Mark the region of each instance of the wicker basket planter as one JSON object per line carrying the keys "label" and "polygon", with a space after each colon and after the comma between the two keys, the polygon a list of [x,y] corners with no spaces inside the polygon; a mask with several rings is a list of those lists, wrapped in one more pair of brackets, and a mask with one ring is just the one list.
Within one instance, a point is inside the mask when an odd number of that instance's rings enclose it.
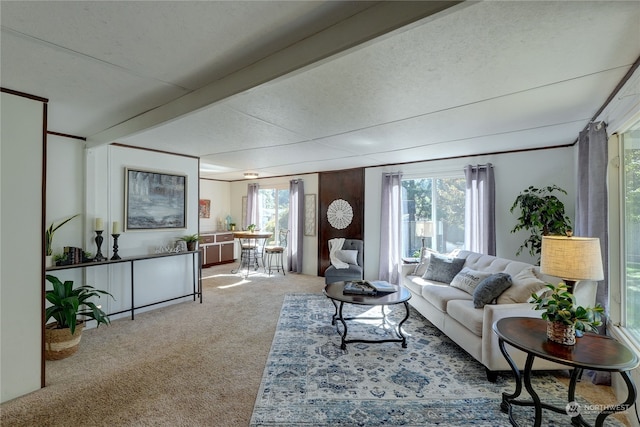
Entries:
{"label": "wicker basket planter", "polygon": [[558,321],[553,322],[548,320],[547,325],[547,336],[549,340],[565,345],[575,345],[576,341],[576,334],[575,325],[568,325],[562,322]]}
{"label": "wicker basket planter", "polygon": [[57,329],[57,323],[55,322],[45,326],[45,360],[60,360],[68,357],[77,352],[81,338],[84,326],[84,322],[78,322],[76,326],[75,332],[72,336],[69,328]]}

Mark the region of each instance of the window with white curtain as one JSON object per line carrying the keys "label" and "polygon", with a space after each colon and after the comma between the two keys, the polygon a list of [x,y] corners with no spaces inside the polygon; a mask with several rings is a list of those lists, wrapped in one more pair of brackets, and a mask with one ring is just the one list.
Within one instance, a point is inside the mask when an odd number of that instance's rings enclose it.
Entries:
{"label": "window with white curtain", "polygon": [[425,246],[442,253],[446,253],[458,248],[464,247],[465,225],[465,193],[466,183],[462,170],[459,174],[442,177],[430,177],[406,178],[402,180],[402,233],[401,240],[403,257],[417,257],[424,241]]}
{"label": "window with white curtain", "polygon": [[258,226],[260,230],[265,231],[272,232],[274,236],[278,236],[279,230],[288,228],[289,212],[289,189],[280,187],[266,188],[260,187],[259,192],[260,218]]}
{"label": "window with white curtain", "polygon": [[621,177],[621,191],[620,204],[622,225],[621,246],[622,254],[621,258],[622,266],[621,278],[622,282],[622,325],[635,340],[640,344],[640,208],[640,121],[628,131],[622,134],[620,163]]}

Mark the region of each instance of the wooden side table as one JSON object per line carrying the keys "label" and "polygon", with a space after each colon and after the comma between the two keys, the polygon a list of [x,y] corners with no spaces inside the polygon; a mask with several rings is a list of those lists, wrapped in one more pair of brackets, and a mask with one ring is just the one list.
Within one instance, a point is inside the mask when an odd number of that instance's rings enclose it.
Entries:
{"label": "wooden side table", "polygon": [[[617,372],[621,375],[628,389],[628,397],[623,403],[608,406],[597,416],[595,426],[602,426],[606,417],[614,413],[624,411],[634,403],[637,395],[635,386],[628,371],[638,367],[639,358],[629,349],[614,339],[606,336],[587,333],[577,339],[576,345],[568,346],[548,340],[546,334],[546,321],[538,318],[513,317],[500,319],[492,326],[499,339],[499,348],[513,371],[516,381],[516,388],[513,394],[503,393],[501,408],[503,412],[508,413],[511,424],[517,426],[511,411],[512,405],[535,407],[535,427],[541,426],[542,408],[567,415],[567,408],[559,408],[542,402],[531,386],[531,370],[535,357],[538,357],[565,365],[573,368],[568,391],[568,403],[574,403],[576,383],[584,369]],[[505,342],[527,354],[523,377],[505,348]],[[572,414],[572,425],[589,426],[580,413]],[[532,401],[517,400],[521,393],[523,380],[526,389],[531,397]]]}

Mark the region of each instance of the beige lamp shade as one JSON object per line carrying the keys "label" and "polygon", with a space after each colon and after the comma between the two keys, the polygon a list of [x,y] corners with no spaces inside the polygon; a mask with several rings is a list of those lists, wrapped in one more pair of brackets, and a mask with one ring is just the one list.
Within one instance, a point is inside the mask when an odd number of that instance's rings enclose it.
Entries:
{"label": "beige lamp shade", "polygon": [[587,280],[592,280],[596,281],[604,279],[602,261],[599,238],[585,237],[547,236],[542,236],[541,259],[541,272],[545,274],[572,281]]}
{"label": "beige lamp shade", "polygon": [[433,237],[433,221],[416,221],[416,235],[422,237]]}

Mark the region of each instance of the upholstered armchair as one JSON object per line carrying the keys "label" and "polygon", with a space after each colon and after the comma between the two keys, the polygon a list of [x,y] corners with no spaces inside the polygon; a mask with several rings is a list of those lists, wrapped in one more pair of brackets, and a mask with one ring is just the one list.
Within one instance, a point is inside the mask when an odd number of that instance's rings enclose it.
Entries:
{"label": "upholstered armchair", "polygon": [[330,252],[335,252],[335,256],[340,261],[346,265],[346,268],[337,268],[332,263],[325,271],[325,283],[328,284],[341,281],[354,280],[359,280],[363,279],[363,247],[364,249],[363,241],[358,239],[345,239],[342,248],[335,251],[332,251],[330,246]]}

